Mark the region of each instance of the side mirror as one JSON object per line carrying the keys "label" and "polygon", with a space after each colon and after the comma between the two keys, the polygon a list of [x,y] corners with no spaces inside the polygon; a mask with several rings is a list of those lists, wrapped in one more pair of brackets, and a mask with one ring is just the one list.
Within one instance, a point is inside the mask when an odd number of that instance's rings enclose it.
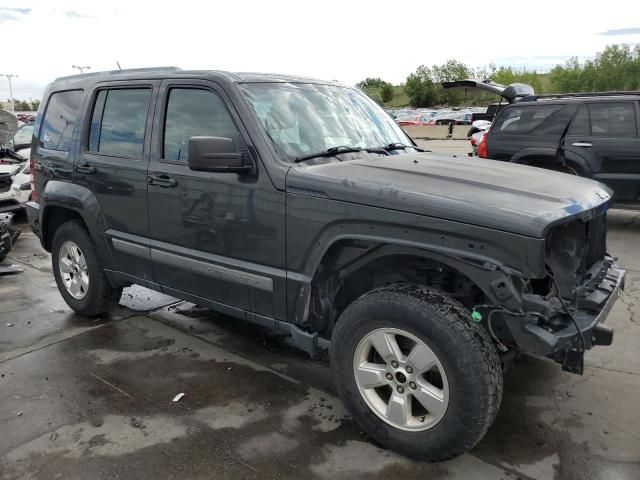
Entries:
{"label": "side mirror", "polygon": [[235,150],[233,139],[222,137],[194,136],[189,139],[188,146],[188,165],[191,170],[197,171],[231,173],[250,173],[253,167],[244,164],[243,155]]}

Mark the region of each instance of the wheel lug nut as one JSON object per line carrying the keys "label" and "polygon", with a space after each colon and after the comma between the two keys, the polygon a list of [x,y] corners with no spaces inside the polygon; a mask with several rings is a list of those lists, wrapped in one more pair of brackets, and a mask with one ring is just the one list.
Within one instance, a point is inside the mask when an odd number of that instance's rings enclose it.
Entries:
{"label": "wheel lug nut", "polygon": [[409,385],[411,389],[415,390],[417,387],[415,382],[410,382]]}
{"label": "wheel lug nut", "polygon": [[385,377],[386,377],[387,380],[391,380],[393,379],[393,375],[390,373],[386,373]]}
{"label": "wheel lug nut", "polygon": [[413,372],[413,371],[412,367],[408,366],[406,367],[406,371],[408,374],[412,374]]}
{"label": "wheel lug nut", "polygon": [[400,386],[397,387],[397,391],[399,394],[403,394],[404,392],[404,388]]}
{"label": "wheel lug nut", "polygon": [[392,367],[394,368],[398,368],[399,365],[397,361],[396,362],[395,360],[391,362]]}

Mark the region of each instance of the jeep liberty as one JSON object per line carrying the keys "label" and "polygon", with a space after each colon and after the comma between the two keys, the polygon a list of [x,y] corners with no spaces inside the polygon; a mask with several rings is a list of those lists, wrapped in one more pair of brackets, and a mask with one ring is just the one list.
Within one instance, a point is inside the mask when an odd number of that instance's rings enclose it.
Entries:
{"label": "jeep liberty", "polygon": [[612,342],[613,332],[602,324],[623,286],[624,274],[606,252],[606,217],[611,191],[592,180],[515,164],[441,156],[421,151],[388,114],[359,90],[334,83],[289,76],[182,70],[169,67],[85,74],[57,79],[46,89],[35,126],[30,163],[34,178],[33,199],[27,206],[30,225],[52,257],[54,277],[67,304],[81,315],[98,316],[117,303],[124,287],[135,283],[280,332],[290,343],[314,356],[328,350],[338,393],[359,426],[377,442],[411,457],[442,461],[469,451],[483,436],[495,419],[501,400],[504,368],[518,353],[550,358],[569,372],[582,373],[584,350]]}

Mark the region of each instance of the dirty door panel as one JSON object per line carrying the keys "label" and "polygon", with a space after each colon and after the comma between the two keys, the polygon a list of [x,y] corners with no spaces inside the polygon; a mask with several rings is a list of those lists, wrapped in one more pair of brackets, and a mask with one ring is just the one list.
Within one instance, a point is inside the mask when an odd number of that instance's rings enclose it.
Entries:
{"label": "dirty door panel", "polygon": [[284,195],[275,190],[267,176],[257,168],[250,174],[202,172],[190,170],[187,163],[188,140],[193,136],[214,136],[231,138],[237,151],[243,154],[248,162],[257,162],[249,153],[247,140],[221,91],[211,82],[165,81],[162,86],[157,109],[153,157],[150,166],[149,201],[150,231],[155,281],[165,287],[219,303],[270,316],[277,316],[274,311],[274,290],[284,290]]}

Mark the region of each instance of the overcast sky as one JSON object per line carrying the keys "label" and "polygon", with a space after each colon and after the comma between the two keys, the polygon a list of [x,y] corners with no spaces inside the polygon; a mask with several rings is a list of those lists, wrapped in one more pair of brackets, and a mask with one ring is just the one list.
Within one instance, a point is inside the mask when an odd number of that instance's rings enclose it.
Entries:
{"label": "overcast sky", "polygon": [[[172,2],[125,0],[80,1],[72,0],[0,0],[0,72],[20,75],[13,81],[15,98],[39,97],[45,85],[54,78],[74,73],[71,64],[91,66],[92,71],[116,69],[116,60],[125,68],[172,65],[188,68],[294,73],[353,84],[366,76],[377,76],[398,84],[420,64],[432,65],[454,58],[474,66],[495,62],[499,65],[546,67],[563,62],[569,56],[591,57],[606,45],[614,43],[640,43],[640,0],[598,2],[598,10],[591,9],[588,2],[574,0],[493,2],[406,0],[367,1],[329,0],[192,1],[182,0]],[[0,76],[0,99],[8,98],[8,82]]]}

